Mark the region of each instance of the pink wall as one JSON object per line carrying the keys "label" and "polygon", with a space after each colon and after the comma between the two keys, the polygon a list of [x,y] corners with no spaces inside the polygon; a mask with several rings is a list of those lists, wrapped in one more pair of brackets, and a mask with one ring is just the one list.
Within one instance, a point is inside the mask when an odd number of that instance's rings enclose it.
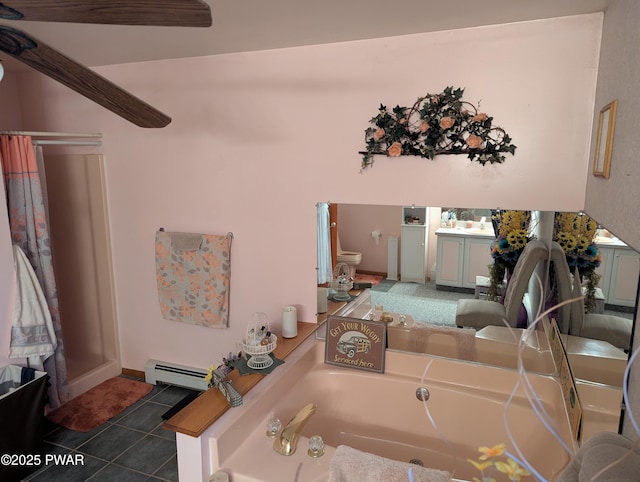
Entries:
{"label": "pink wall", "polygon": [[[395,236],[399,237],[401,233],[402,206],[388,206],[341,204],[338,208],[338,217],[341,246],[346,251],[356,251],[362,253],[362,261],[357,270],[387,273],[388,245],[388,236]],[[383,234],[378,245],[370,233],[376,230]]]}
{"label": "pink wall", "polygon": [[[346,43],[104,67],[97,71],[171,115],[174,121],[163,130],[141,130],[38,74],[24,74],[19,85],[25,128],[56,131],[102,132],[106,162],[122,366],[140,370],[148,358],[166,359],[187,365],[206,366],[237,346],[252,312],[263,311],[275,320],[284,304],[296,304],[302,320],[313,321],[316,303],[315,202],[322,201],[345,203],[405,204],[579,210],[584,204],[588,152],[602,16],[594,15]],[[439,91],[448,85],[466,87],[465,99],[481,105],[513,137],[518,153],[502,165],[481,167],[462,157],[442,156],[431,162],[420,158],[378,159],[373,169],[359,173],[364,130],[381,102],[388,105],[413,103],[418,96]],[[233,232],[230,329],[213,330],[162,320],[157,303],[154,266],[154,233],[161,225],[169,230],[220,233]]]}
{"label": "pink wall", "polygon": [[2,105],[2,109],[0,109],[0,130],[14,130],[22,128],[22,118],[19,99],[18,88],[18,76],[6,72],[0,83],[0,105]]}

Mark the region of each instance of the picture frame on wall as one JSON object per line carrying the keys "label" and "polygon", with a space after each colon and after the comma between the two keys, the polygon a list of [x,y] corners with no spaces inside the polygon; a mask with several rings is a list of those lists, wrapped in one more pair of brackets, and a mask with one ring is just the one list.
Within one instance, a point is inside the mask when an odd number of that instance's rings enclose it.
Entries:
{"label": "picture frame on wall", "polygon": [[609,178],[613,145],[615,122],[617,107],[617,99],[606,105],[600,110],[598,124],[595,149],[593,169],[593,176],[600,177],[607,179]]}

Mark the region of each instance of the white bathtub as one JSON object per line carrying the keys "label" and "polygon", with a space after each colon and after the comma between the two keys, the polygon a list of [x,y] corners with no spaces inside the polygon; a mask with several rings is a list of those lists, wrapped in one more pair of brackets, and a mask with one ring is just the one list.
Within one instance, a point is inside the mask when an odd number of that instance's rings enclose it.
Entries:
{"label": "white bathtub", "polygon": [[[222,470],[230,474],[233,482],[258,481],[327,481],[329,461],[337,446],[343,444],[389,458],[404,461],[419,459],[425,466],[453,472],[454,479],[470,480],[481,475],[466,459],[478,460],[478,447],[505,443],[509,451],[516,453],[503,426],[503,409],[518,376],[515,371],[435,357],[387,351],[385,374],[367,372],[324,364],[324,343],[310,338],[276,370],[247,395],[243,406],[229,411],[207,431],[210,440],[211,472]],[[515,440],[529,462],[548,480],[552,480],[570,460],[570,456],[540,422],[520,389],[509,406],[507,418]],[[274,441],[266,436],[266,422],[273,413],[286,424],[305,404],[317,403],[317,410],[305,426],[295,454],[287,457],[276,453],[272,447]],[[566,444],[574,451],[577,446],[572,439],[559,384],[550,376],[532,375],[530,379],[546,410]],[[327,446],[325,455],[317,459],[307,456],[308,438],[316,434],[321,435]],[[416,388],[426,386],[431,395],[426,405],[446,442],[430,423],[423,403],[416,398]],[[424,384],[421,379],[427,363],[431,363]]]}

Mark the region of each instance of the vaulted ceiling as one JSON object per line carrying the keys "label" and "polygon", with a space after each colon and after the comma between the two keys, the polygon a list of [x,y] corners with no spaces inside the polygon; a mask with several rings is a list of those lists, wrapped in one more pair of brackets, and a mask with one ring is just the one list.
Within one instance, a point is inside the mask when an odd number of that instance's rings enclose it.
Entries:
{"label": "vaulted ceiling", "polygon": [[[279,48],[373,38],[564,16],[603,11],[608,0],[332,0],[313,2],[295,0],[208,0],[213,16],[213,26],[209,28],[116,26],[24,21],[0,21],[27,32],[77,61],[91,67],[103,65]],[[7,71],[29,69],[4,54],[1,58]]]}

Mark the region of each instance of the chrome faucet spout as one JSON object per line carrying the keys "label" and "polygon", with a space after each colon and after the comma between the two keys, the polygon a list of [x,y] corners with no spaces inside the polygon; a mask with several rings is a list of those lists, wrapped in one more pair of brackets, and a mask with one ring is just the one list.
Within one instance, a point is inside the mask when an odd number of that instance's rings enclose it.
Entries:
{"label": "chrome faucet spout", "polygon": [[274,450],[282,455],[290,456],[295,452],[298,438],[303,427],[315,412],[317,407],[315,404],[311,403],[302,408],[290,421],[285,427],[279,437],[274,442]]}

